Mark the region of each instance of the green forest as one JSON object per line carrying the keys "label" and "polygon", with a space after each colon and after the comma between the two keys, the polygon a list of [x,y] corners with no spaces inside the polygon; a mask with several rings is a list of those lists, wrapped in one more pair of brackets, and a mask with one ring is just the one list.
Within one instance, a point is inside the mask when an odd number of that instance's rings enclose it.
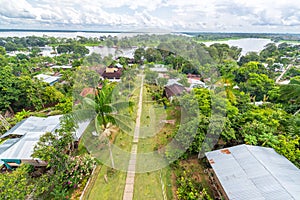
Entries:
{"label": "green forest", "polygon": [[[97,109],[93,119],[97,132],[114,127],[108,144],[115,143],[121,136],[125,140],[121,130],[130,130],[130,124],[125,123],[136,118],[136,92],[133,86],[139,81],[138,74],[145,75],[145,91],[153,106],[165,106],[168,119],[177,119],[175,126],[168,125],[163,134],[158,134],[152,149],[158,149],[173,139],[185,148],[184,152],[177,152],[167,148],[162,153],[170,163],[170,172],[176,177],[169,183],[176,192],[169,191],[168,197],[174,199],[212,199],[212,193],[205,183],[200,182],[193,178],[193,169],[186,163],[191,159],[196,159],[198,164],[204,168],[208,165],[203,152],[243,144],[271,147],[299,168],[300,162],[300,45],[285,43],[269,43],[259,52],[250,52],[241,56],[242,48],[216,43],[206,47],[201,41],[213,39],[206,35],[191,37],[180,36],[169,34],[163,35],[145,34],[128,37],[111,37],[87,38],[83,37],[69,38],[41,37],[32,36],[0,38],[0,111],[5,120],[0,125],[1,135],[18,123],[30,116],[44,117],[55,115],[64,115],[60,129],[55,133],[47,133],[40,138],[33,155],[49,163],[45,169],[39,169],[25,164],[13,170],[8,170],[0,174],[0,199],[78,199],[90,176],[94,167],[104,165],[100,161],[93,157],[81,142],[76,149],[72,136],[76,127],[76,111],[89,112],[88,108]],[[197,76],[207,87],[196,87],[171,100],[164,95],[164,87],[170,79],[175,79],[186,88],[191,87],[188,78],[192,75]],[[113,66],[118,63],[124,66],[120,83],[102,81],[99,72],[109,66]],[[133,59],[124,56],[108,55],[104,56],[94,52],[90,53],[89,46],[114,48],[118,50],[134,49]],[[49,84],[36,77],[39,73],[59,77],[57,83]],[[96,89],[95,95],[88,98],[80,95],[81,91],[87,87]],[[157,66],[164,66],[167,70],[167,76],[161,77],[158,72],[151,70]],[[42,48],[47,45],[53,49],[52,56],[42,56]],[[178,106],[188,114],[188,118],[179,120],[183,112],[178,111]],[[202,145],[208,133],[212,140],[207,145]],[[107,173],[109,178],[118,173],[111,168]],[[65,65],[72,66],[67,69],[51,67]],[[114,106],[111,98],[119,99]],[[129,102],[124,109],[124,100]],[[227,36],[222,37],[240,37],[239,35]],[[191,144],[186,143],[193,136]],[[114,96],[116,90],[121,92]],[[6,141],[0,138],[0,143]],[[283,39],[274,37],[278,41]],[[282,84],[282,80],[289,83]]]}

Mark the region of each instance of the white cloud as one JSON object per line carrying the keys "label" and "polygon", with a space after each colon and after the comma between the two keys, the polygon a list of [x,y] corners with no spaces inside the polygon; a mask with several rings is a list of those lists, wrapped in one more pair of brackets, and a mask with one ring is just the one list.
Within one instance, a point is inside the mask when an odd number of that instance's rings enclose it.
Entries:
{"label": "white cloud", "polygon": [[300,28],[300,4],[293,0],[287,0],[283,1],[279,0],[251,0],[192,0],[188,1],[176,0],[140,0],[138,1],[126,0],[24,0],[0,0],[0,26],[4,28],[14,27],[25,28],[37,27],[68,28],[70,29],[78,27],[94,27],[98,30],[102,26],[117,29],[130,29],[150,27],[158,27],[177,30],[216,31],[242,31],[246,32],[259,31],[263,32],[272,31],[286,31],[299,32]]}
{"label": "white cloud", "polygon": [[33,9],[31,5],[25,0],[15,1],[17,0],[1,0],[0,3],[1,3],[0,10],[0,15],[10,18],[35,18],[35,16],[33,12],[32,11]]}

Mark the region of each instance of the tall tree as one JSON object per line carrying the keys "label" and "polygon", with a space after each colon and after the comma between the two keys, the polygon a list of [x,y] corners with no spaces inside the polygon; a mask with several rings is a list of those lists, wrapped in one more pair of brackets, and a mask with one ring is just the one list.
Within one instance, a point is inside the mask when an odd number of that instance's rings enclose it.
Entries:
{"label": "tall tree", "polygon": [[19,92],[16,88],[15,90],[16,84],[16,78],[12,73],[12,68],[8,66],[3,66],[5,67],[0,67],[0,78],[1,76],[0,83],[0,110],[4,110],[9,109],[13,114],[13,109],[11,106],[12,102],[18,100],[18,94]]}
{"label": "tall tree", "polygon": [[[295,101],[295,103],[299,104],[300,102],[300,77],[294,77],[296,78],[292,78],[291,81],[288,85],[283,85],[281,86],[280,91],[282,98],[287,100],[291,100]],[[295,115],[299,113],[300,111],[300,109],[295,112]]]}
{"label": "tall tree", "polygon": [[72,114],[74,118],[77,122],[88,120],[95,123],[95,129],[98,135],[101,140],[104,139],[109,141],[107,141],[109,148],[112,165],[114,169],[114,163],[110,146],[110,142],[108,139],[111,133],[115,131],[115,126],[119,127],[122,130],[126,132],[131,131],[131,126],[133,121],[131,117],[122,113],[121,110],[126,109],[130,109],[133,103],[126,101],[117,101],[119,100],[114,101],[114,99],[120,99],[118,98],[114,98],[114,86],[106,81],[104,81],[101,89],[97,89],[94,99],[89,97],[85,97],[82,101],[81,109],[74,111]]}

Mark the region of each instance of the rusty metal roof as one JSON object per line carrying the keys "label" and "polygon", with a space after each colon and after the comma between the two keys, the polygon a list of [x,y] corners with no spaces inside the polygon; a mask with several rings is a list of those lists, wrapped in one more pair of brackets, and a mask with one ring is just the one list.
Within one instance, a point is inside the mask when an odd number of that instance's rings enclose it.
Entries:
{"label": "rusty metal roof", "polygon": [[210,163],[229,199],[234,200],[264,200],[300,200],[300,170],[292,163],[283,156],[280,155],[271,148],[247,145],[240,145],[224,149],[207,152],[206,155]]}
{"label": "rusty metal roof", "polygon": [[164,90],[166,91],[164,91],[167,97],[168,98],[169,98],[173,96],[181,95],[185,90],[185,89],[182,85],[176,84],[172,84],[174,85],[169,85],[164,87]]}

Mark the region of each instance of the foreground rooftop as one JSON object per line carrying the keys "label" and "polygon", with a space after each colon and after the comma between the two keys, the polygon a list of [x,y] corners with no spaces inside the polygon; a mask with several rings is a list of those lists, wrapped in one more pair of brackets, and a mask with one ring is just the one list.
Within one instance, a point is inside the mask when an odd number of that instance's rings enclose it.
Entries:
{"label": "foreground rooftop", "polygon": [[293,200],[300,199],[300,171],[296,166],[283,156],[279,155],[274,149],[270,148],[247,145],[240,145],[232,147],[213,151],[206,153],[207,158],[212,166],[213,170],[226,194],[227,198],[231,200],[267,200],[284,200]]}

